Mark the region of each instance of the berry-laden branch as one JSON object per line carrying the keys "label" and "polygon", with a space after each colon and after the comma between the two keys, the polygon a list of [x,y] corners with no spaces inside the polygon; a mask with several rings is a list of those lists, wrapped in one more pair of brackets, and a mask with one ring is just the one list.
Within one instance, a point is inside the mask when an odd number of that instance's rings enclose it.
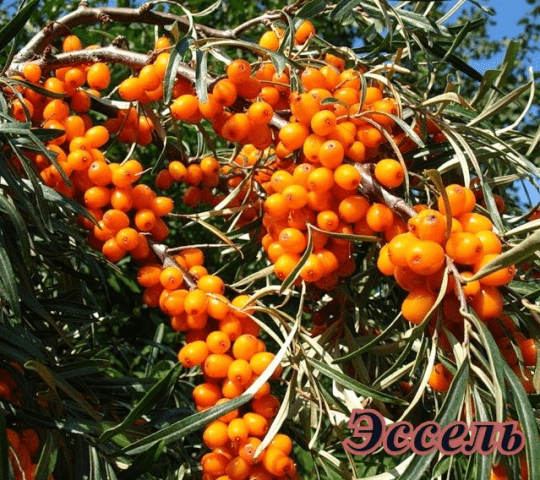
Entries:
{"label": "berry-laden branch", "polygon": [[[181,31],[185,32],[189,30],[190,24],[187,17],[161,12],[154,12],[149,9],[154,5],[150,2],[149,4],[144,4],[137,9],[113,7],[90,8],[81,4],[77,10],[51,23],[42,29],[14,58],[14,63],[24,63],[43,53],[46,47],[59,37],[68,35],[72,29],[79,26],[91,24],[115,22],[128,24],[139,23],[164,27],[176,23]],[[198,24],[193,25],[197,31],[205,36],[223,38],[232,38],[227,34],[221,30]]]}

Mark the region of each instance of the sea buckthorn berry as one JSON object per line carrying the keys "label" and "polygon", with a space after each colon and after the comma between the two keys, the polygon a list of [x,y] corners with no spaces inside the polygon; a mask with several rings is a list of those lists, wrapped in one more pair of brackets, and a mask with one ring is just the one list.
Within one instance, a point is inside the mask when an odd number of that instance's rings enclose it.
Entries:
{"label": "sea buckthorn berry", "polygon": [[204,374],[211,378],[226,378],[229,367],[233,362],[233,358],[226,354],[218,354],[210,353],[204,362],[203,369]]}
{"label": "sea buckthorn berry", "polygon": [[285,228],[280,232],[279,237],[279,242],[287,253],[302,253],[305,249],[307,245],[307,240],[304,234],[299,230],[292,228]]}
{"label": "sea buckthorn berry", "polygon": [[289,173],[283,170],[278,170],[272,174],[270,181],[273,188],[276,192],[281,193],[286,188],[294,184],[293,176]]}
{"label": "sea buckthorn berry", "polygon": [[[339,217],[334,211],[330,210],[324,210],[317,215],[317,226],[321,229],[327,231],[335,231],[339,224]],[[300,251],[295,253],[299,253],[305,249],[305,248]]]}
{"label": "sea buckthorn berry", "polygon": [[174,208],[174,204],[173,200],[169,197],[165,197],[161,196],[162,197],[155,197],[151,200],[150,204],[150,208],[154,214],[158,217],[162,217],[171,213]]}
{"label": "sea buckthorn berry", "polygon": [[237,359],[231,363],[228,369],[227,374],[228,378],[233,381],[243,386],[248,385],[252,375],[252,369],[250,365],[247,360],[243,359]]}
{"label": "sea buckthorn berry", "polygon": [[160,282],[161,267],[158,265],[147,265],[139,269],[137,276],[137,282],[142,286],[146,287],[150,287],[156,285]]}
{"label": "sea buckthorn berry", "polygon": [[274,265],[274,272],[279,279],[283,281],[292,271],[298,264],[301,255],[289,253],[285,253],[277,259]]}
{"label": "sea buckthorn berry", "polygon": [[336,115],[332,112],[328,110],[323,110],[314,114],[311,120],[311,129],[316,135],[325,136],[329,135],[334,132],[337,124],[337,120]]}
{"label": "sea buckthorn berry", "polygon": [[[480,279],[479,280],[482,285],[493,286],[502,286],[507,284],[514,278],[516,271],[516,267],[513,265],[500,269]],[[473,272],[476,273],[484,266],[488,263],[496,259],[499,255],[497,254],[486,254],[476,262],[473,267]]]}
{"label": "sea buckthorn berry", "polygon": [[[250,362],[254,374],[260,375],[264,372],[275,356],[273,353],[267,352],[258,352],[251,357]],[[281,372],[281,368],[279,365],[273,373],[273,377],[277,376]]]}
{"label": "sea buckthorn berry", "polygon": [[483,256],[483,245],[479,238],[475,234],[464,232],[457,232],[452,234],[451,234],[445,246],[446,253],[457,263],[465,265],[471,265],[478,261]]}
{"label": "sea buckthorn berry", "polygon": [[135,224],[138,230],[147,232],[152,230],[156,226],[157,219],[153,211],[149,209],[143,209],[138,211],[135,215]]}
{"label": "sea buckthorn berry", "polygon": [[207,337],[206,342],[208,346],[211,353],[226,353],[229,349],[231,345],[231,342],[229,338],[224,332],[218,331],[212,331]]}
{"label": "sea buckthorn berry", "polygon": [[305,262],[300,271],[300,277],[307,282],[316,282],[322,278],[325,273],[325,269],[323,264],[317,254],[312,253],[308,257]]}
{"label": "sea buckthorn berry", "polygon": [[204,455],[201,460],[201,465],[204,472],[216,478],[217,476],[224,475],[226,471],[226,468],[230,460],[224,455],[215,452],[211,452]]}
{"label": "sea buckthorn berry", "polygon": [[292,469],[292,463],[291,459],[280,450],[276,448],[272,447],[268,447],[263,456],[262,460],[262,464],[267,471],[273,475],[278,476],[282,476]]}
{"label": "sea buckthorn berry", "polygon": [[200,341],[191,342],[186,345],[179,351],[178,355],[178,359],[184,367],[189,368],[193,367],[193,366],[202,364],[206,359],[210,352],[207,345],[205,341],[200,340]]}
{"label": "sea buckthorn berry", "polygon": [[143,67],[140,71],[138,75],[139,80],[142,82],[143,88],[145,90],[151,90],[149,91],[155,90],[159,88],[161,84],[161,77],[157,74],[155,66],[150,64]]}
{"label": "sea buckthorn berry", "polygon": [[205,258],[203,253],[201,249],[195,248],[186,248],[181,251],[179,255],[185,260],[186,264],[186,268],[190,269],[191,267],[196,266],[201,266],[204,264]]}
{"label": "sea buckthorn berry", "polygon": [[341,165],[343,161],[345,152],[343,145],[339,142],[335,140],[328,140],[322,144],[319,150],[318,155],[319,162],[323,165],[321,166],[331,169],[335,169]]}
{"label": "sea buckthorn berry", "polygon": [[92,161],[92,157],[90,153],[84,150],[79,149],[74,151],[69,154],[67,158],[67,162],[72,169],[76,171],[81,171],[87,169],[91,165]]}
{"label": "sea buckthorn berry", "polygon": [[196,315],[200,314],[206,310],[207,304],[207,297],[205,292],[201,290],[197,289],[191,291],[186,298],[185,303],[185,310],[188,315]]}
{"label": "sea buckthorn berry", "polygon": [[[166,296],[160,306],[164,312],[173,317],[179,316],[185,313],[184,302],[185,304],[185,299],[189,291],[183,289],[175,290],[169,290],[171,289],[163,291],[166,292]],[[191,317],[187,316],[183,319],[185,319],[187,327],[191,328],[192,324],[191,321]],[[207,322],[203,321],[204,325]]]}
{"label": "sea buckthorn berry", "polygon": [[115,237],[117,243],[123,250],[128,251],[132,250],[138,246],[139,242],[139,237],[138,233],[135,229],[127,227],[129,228],[124,228],[119,231],[118,232]]}
{"label": "sea buckthorn berry", "polygon": [[408,232],[407,233],[397,234],[388,244],[388,253],[390,261],[396,266],[404,267],[408,267],[407,257],[407,253],[419,240],[412,234]]}
{"label": "sea buckthorn berry", "polygon": [[298,44],[302,44],[306,42],[308,38],[315,34],[315,28],[312,23],[308,20],[304,20],[296,30],[295,33],[295,39]]}
{"label": "sea buckthorn berry", "polygon": [[180,269],[173,267],[166,267],[161,271],[159,280],[162,286],[166,289],[170,290],[174,290],[178,288],[182,285],[183,281],[183,275]]}
{"label": "sea buckthorn berry", "polygon": [[127,251],[120,247],[114,238],[109,238],[104,244],[102,248],[102,252],[105,257],[110,261],[114,263],[118,262],[121,259],[125,256],[126,252]]}
{"label": "sea buckthorn berry", "polygon": [[370,229],[376,232],[380,232],[389,229],[392,225],[394,221],[394,216],[392,211],[385,205],[379,203],[375,203],[367,209],[365,220],[367,224]]}
{"label": "sea buckthorn berry", "polygon": [[228,140],[232,142],[239,142],[243,140],[248,134],[251,128],[251,122],[249,118],[246,114],[242,113],[236,113],[229,118],[224,124],[221,130],[221,135]]}
{"label": "sea buckthorn berry", "polygon": [[103,146],[108,142],[109,138],[109,132],[105,127],[101,125],[97,125],[89,129],[85,132],[85,138],[89,140],[92,148],[99,148]]}
{"label": "sea buckthorn berry", "polygon": [[354,223],[365,217],[365,216],[370,205],[369,201],[365,197],[357,195],[347,197],[341,201],[338,207],[339,216],[345,221],[349,223]]}
{"label": "sea buckthorn berry", "polygon": [[40,66],[34,63],[30,63],[26,65],[25,65],[23,69],[23,74],[26,79],[31,83],[35,83],[39,82],[40,79],[42,74],[42,70]]}
{"label": "sea buckthorn berry", "polygon": [[[223,320],[227,316],[230,311],[229,302],[227,298],[221,295],[212,296],[208,296],[207,311],[208,315],[218,320]],[[213,353],[219,353],[218,351]]]}
{"label": "sea buckthorn berry", "polygon": [[480,214],[474,213],[464,213],[458,217],[458,221],[461,223],[464,232],[475,233],[486,230],[491,231],[493,227],[492,222],[485,216]]}
{"label": "sea buckthorn berry", "polygon": [[204,275],[198,280],[197,285],[199,289],[205,292],[210,293],[219,294],[223,294],[225,289],[225,285],[222,279],[215,275]]}
{"label": "sea buckthorn berry", "polygon": [[61,122],[65,120],[69,115],[70,112],[68,104],[62,100],[58,99],[53,99],[46,105],[43,111],[43,116],[44,120],[55,120]]}
{"label": "sea buckthorn berry", "polygon": [[[461,272],[461,276],[466,280],[466,283],[461,287],[464,295],[468,298],[471,298],[476,295],[481,291],[481,285],[478,280],[472,281],[468,281],[469,278],[473,276],[473,272]],[[459,292],[458,284],[453,288],[457,296]]]}
{"label": "sea buckthorn berry", "polygon": [[383,159],[376,163],[374,174],[377,180],[384,186],[388,188],[395,188],[400,186],[403,182],[405,174],[402,165],[398,161],[391,159]]}
{"label": "sea buckthorn berry", "polygon": [[377,267],[380,272],[387,276],[393,276],[395,271],[396,267],[392,262],[389,255],[389,251],[388,244],[385,244],[381,249],[378,256],[377,261]]}
{"label": "sea buckthorn berry", "polygon": [[336,168],[334,172],[334,176],[335,184],[342,188],[346,190],[353,190],[357,188],[361,181],[361,176],[357,169],[351,165],[341,165]]}
{"label": "sea buckthorn berry", "polygon": [[109,203],[111,194],[110,190],[108,188],[101,186],[94,186],[87,190],[84,194],[84,201],[86,206],[91,209],[97,209],[101,208],[105,206]]}
{"label": "sea buckthorn berry", "polygon": [[290,185],[284,189],[283,188],[282,194],[286,201],[288,208],[293,210],[297,210],[303,208],[307,204],[308,200],[308,191],[303,186],[299,185]]}
{"label": "sea buckthorn berry", "polygon": [[80,39],[75,35],[69,35],[63,39],[62,48],[64,52],[68,52],[82,49],[82,44]]}
{"label": "sea buckthorn berry", "polygon": [[320,167],[315,169],[309,174],[308,179],[308,187],[312,192],[321,193],[329,191],[335,183],[333,170],[324,167]]}
{"label": "sea buckthorn berry", "polygon": [[443,364],[437,362],[434,366],[429,378],[428,383],[435,391],[442,392],[446,392],[449,388],[453,378],[453,376]]}
{"label": "sea buckthorn berry", "polygon": [[171,176],[175,181],[182,181],[186,178],[187,170],[183,163],[179,161],[173,161],[169,163],[169,165],[168,169]]}
{"label": "sea buckthorn berry", "polygon": [[503,310],[503,298],[498,288],[489,286],[484,286],[481,291],[470,299],[470,304],[481,320],[485,321],[500,317]]}
{"label": "sea buckthorn berry", "polygon": [[277,51],[280,44],[280,40],[278,36],[274,31],[271,30],[264,33],[260,38],[258,43],[262,47],[272,51]]}
{"label": "sea buckthorn berry", "polygon": [[227,79],[222,79],[215,84],[213,88],[212,93],[216,101],[221,105],[225,107],[231,106],[235,102],[237,98],[237,89],[234,83]]}
{"label": "sea buckthorn berry", "polygon": [[248,109],[247,114],[252,123],[256,125],[267,124],[272,119],[273,115],[273,109],[271,105],[264,101],[259,101],[252,103]]}
{"label": "sea buckthorn berry", "polygon": [[403,302],[401,308],[402,315],[405,319],[414,324],[420,324],[424,319],[435,303],[438,296],[423,286],[416,289],[411,290]]}
{"label": "sea buckthorn berry", "polygon": [[225,478],[219,480],[243,480],[247,479],[250,475],[252,470],[252,466],[245,460],[239,456],[238,456],[230,460],[226,470],[226,474]]}
{"label": "sea buckthorn berry", "polygon": [[231,421],[228,426],[228,433],[229,439],[233,442],[238,443],[248,438],[250,434],[249,428],[244,419],[242,418],[238,418]]}
{"label": "sea buckthorn berry", "polygon": [[[131,77],[124,80],[120,83],[118,92],[121,98],[126,101],[137,101],[143,96],[144,92],[143,84],[139,79],[135,77]],[[171,105],[171,112],[174,116],[175,114],[173,110],[174,102],[172,107]]]}
{"label": "sea buckthorn berry", "polygon": [[293,151],[302,147],[305,140],[310,134],[309,130],[307,126],[301,123],[290,123],[280,129],[279,134],[279,139],[284,145],[287,150]]}
{"label": "sea buckthorn berry", "polygon": [[228,65],[227,70],[227,75],[230,81],[234,83],[240,83],[246,81],[250,77],[251,73],[251,68],[250,63],[242,59],[236,59]]}
{"label": "sea buckthorn berry", "polygon": [[500,240],[497,235],[493,232],[488,230],[482,230],[475,234],[482,244],[483,250],[483,255],[492,254],[498,254],[502,252],[502,245]]}
{"label": "sea buckthorn berry", "polygon": [[[448,198],[450,206],[451,212],[452,217],[458,217],[464,212],[464,208],[467,200],[466,187],[456,184],[452,184],[445,188]],[[438,197],[438,209],[442,214],[446,214],[446,210],[442,196]]]}
{"label": "sea buckthorn berry", "polygon": [[410,269],[421,275],[429,275],[435,273],[444,265],[445,259],[444,251],[438,243],[428,240],[421,240],[412,244],[406,255],[407,264]]}
{"label": "sea buckthorn berry", "polygon": [[71,67],[65,74],[64,81],[66,85],[70,88],[74,90],[82,86],[86,81],[86,75],[84,71],[80,68],[76,67]]}
{"label": "sea buckthorn berry", "polygon": [[537,361],[537,352],[535,340],[531,338],[529,339],[524,339],[519,341],[519,346],[523,358],[524,366],[535,366]]}
{"label": "sea buckthorn berry", "polygon": [[263,416],[270,419],[275,417],[279,411],[280,405],[280,401],[274,396],[269,394],[257,398],[252,401],[252,407],[254,412]]}
{"label": "sea buckthorn berry", "polygon": [[246,335],[248,334],[239,336],[234,342],[232,352],[235,359],[243,359],[249,361],[253,355],[258,352],[258,343],[257,338],[252,335]]}
{"label": "sea buckthorn berry", "polygon": [[408,227],[409,231],[422,240],[430,240],[440,244],[443,244],[446,240],[446,233],[447,225],[446,217],[436,210],[426,209],[419,213],[408,221]]}
{"label": "sea buckthorn berry", "polygon": [[228,432],[228,426],[223,422],[219,421],[215,421],[208,425],[203,434],[203,440],[207,447],[212,449],[223,446],[229,441]]}
{"label": "sea buckthorn berry", "polygon": [[243,420],[247,425],[249,430],[249,434],[252,436],[262,437],[268,430],[269,424],[267,419],[261,415],[253,412],[249,412],[244,415]]}
{"label": "sea buckthorn berry", "polygon": [[251,301],[251,296],[243,294],[245,295],[239,295],[234,298],[231,302],[231,306],[233,307],[233,314],[239,318],[247,320],[249,315],[253,313],[253,309],[247,307]]}

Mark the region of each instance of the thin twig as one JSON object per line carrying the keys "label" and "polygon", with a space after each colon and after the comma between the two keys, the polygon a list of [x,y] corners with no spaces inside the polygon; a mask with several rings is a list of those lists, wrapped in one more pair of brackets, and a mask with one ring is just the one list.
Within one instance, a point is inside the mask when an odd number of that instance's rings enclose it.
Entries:
{"label": "thin twig", "polygon": [[192,290],[197,288],[197,284],[195,280],[191,274],[184,268],[170,255],[169,251],[169,247],[163,244],[159,244],[150,239],[148,241],[151,248],[161,262],[164,267],[172,267],[176,268],[181,271],[185,282],[191,291]]}

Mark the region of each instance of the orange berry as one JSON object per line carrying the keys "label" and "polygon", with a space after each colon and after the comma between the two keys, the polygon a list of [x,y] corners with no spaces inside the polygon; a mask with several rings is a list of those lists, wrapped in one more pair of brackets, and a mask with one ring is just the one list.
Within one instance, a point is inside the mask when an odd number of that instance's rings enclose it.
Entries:
{"label": "orange berry", "polygon": [[398,161],[391,159],[383,159],[376,163],[374,174],[377,180],[384,186],[388,188],[395,188],[400,186],[403,182],[405,174],[402,165]]}
{"label": "orange berry", "polygon": [[226,378],[229,367],[233,362],[233,358],[226,354],[218,354],[210,353],[204,362],[203,369],[204,374],[211,378]]}
{"label": "orange berry", "polygon": [[178,354],[178,359],[182,365],[186,368],[190,368],[196,365],[202,364],[206,359],[210,353],[207,345],[205,341],[200,340],[189,343],[180,350]]}
{"label": "orange berry", "polygon": [[486,321],[490,319],[497,318],[501,316],[503,309],[503,297],[499,290],[495,287],[485,286],[479,293],[471,298],[469,303],[481,320]]}
{"label": "orange berry", "polygon": [[290,123],[285,126],[279,131],[279,139],[284,145],[287,150],[293,151],[303,146],[303,143],[310,133],[308,127],[301,123]]}
{"label": "orange berry", "polygon": [[272,51],[277,51],[279,47],[280,43],[280,39],[274,31],[271,30],[264,33],[259,40],[258,44],[262,47]]}
{"label": "orange berry", "polygon": [[304,234],[299,230],[292,228],[285,228],[280,232],[279,237],[279,242],[283,247],[287,253],[302,253],[305,249],[307,245],[307,240]]}
{"label": "orange berry", "polygon": [[128,251],[135,249],[139,243],[139,237],[138,233],[135,229],[127,227],[122,229],[116,234],[115,238],[117,243],[123,250]]}
{"label": "orange berry", "polygon": [[42,74],[42,70],[40,66],[34,63],[29,63],[24,66],[23,70],[23,74],[26,79],[31,83],[35,83],[39,82],[40,79]]}
{"label": "orange berry", "polygon": [[502,245],[500,240],[497,235],[493,232],[489,230],[482,230],[475,234],[482,244],[483,250],[483,255],[492,254],[498,254],[502,252]]}
{"label": "orange berry", "polygon": [[444,264],[445,260],[445,256],[443,248],[435,242],[428,240],[421,240],[417,242],[414,242],[406,253],[407,265],[414,272],[421,275],[429,275],[438,271]]}
{"label": "orange berry", "polygon": [[227,66],[227,75],[230,81],[234,83],[240,83],[246,81],[250,77],[251,73],[251,68],[250,63],[242,59],[236,59]]}
{"label": "orange berry", "polygon": [[465,265],[471,265],[478,261],[483,254],[483,245],[479,238],[475,234],[464,232],[457,232],[451,234],[445,246],[446,253],[456,262]]}
{"label": "orange berry", "polygon": [[435,391],[442,392],[446,392],[449,388],[453,377],[451,373],[440,363],[434,364],[434,366],[429,378],[428,383]]}
{"label": "orange berry", "polygon": [[391,210],[386,206],[382,204],[378,203],[374,203],[367,210],[365,219],[367,224],[373,231],[377,232],[384,231],[390,228],[394,221],[394,216]]}
{"label": "orange berry", "polygon": [[361,176],[357,169],[351,165],[346,164],[338,166],[334,172],[334,179],[336,184],[340,187],[346,190],[353,190],[357,188],[361,181]]}
{"label": "orange berry", "polygon": [[298,44],[302,44],[306,42],[308,38],[315,34],[315,29],[312,23],[308,20],[304,20],[296,30],[295,33],[295,39]]}
{"label": "orange berry", "polygon": [[[467,199],[466,188],[460,185],[456,184],[452,184],[445,188],[448,198],[450,204],[451,214],[454,217],[459,217],[463,213],[464,209]],[[438,209],[442,214],[446,214],[446,210],[442,196],[438,197]]]}
{"label": "orange berry", "polygon": [[464,232],[475,233],[486,230],[491,231],[493,227],[492,222],[485,216],[480,214],[474,213],[464,213],[458,217],[458,221],[461,223]]}
{"label": "orange berry", "polygon": [[82,48],[82,44],[80,39],[75,35],[68,35],[63,41],[62,48],[64,52],[68,52],[76,50],[81,50]]}
{"label": "orange berry", "polygon": [[[493,286],[502,286],[508,284],[512,280],[516,273],[516,269],[514,265],[509,266],[498,270],[480,279],[479,280],[482,285]],[[486,254],[476,262],[473,267],[473,272],[476,273],[485,265],[498,257],[498,254]]]}
{"label": "orange berry", "polygon": [[435,303],[438,296],[424,287],[420,287],[410,291],[408,295],[403,302],[401,308],[401,312],[405,319],[414,324],[418,324],[422,322]]}
{"label": "orange berry", "polygon": [[190,291],[185,301],[185,310],[188,315],[196,315],[200,314],[206,310],[207,304],[207,296],[205,292],[196,288],[195,290]]}
{"label": "orange berry", "polygon": [[283,281],[292,271],[298,264],[300,257],[298,254],[289,253],[285,253],[277,259],[274,265],[274,272],[279,279]]}

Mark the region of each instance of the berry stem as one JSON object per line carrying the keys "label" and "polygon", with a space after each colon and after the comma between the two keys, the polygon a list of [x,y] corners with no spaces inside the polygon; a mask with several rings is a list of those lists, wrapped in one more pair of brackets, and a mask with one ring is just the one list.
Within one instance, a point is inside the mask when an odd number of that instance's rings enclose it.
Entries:
{"label": "berry stem", "polygon": [[168,267],[172,267],[176,268],[181,271],[185,282],[189,289],[193,290],[197,288],[197,283],[188,271],[183,268],[169,253],[169,249],[166,245],[157,243],[149,238],[148,242],[152,250],[161,262],[164,268]]}

